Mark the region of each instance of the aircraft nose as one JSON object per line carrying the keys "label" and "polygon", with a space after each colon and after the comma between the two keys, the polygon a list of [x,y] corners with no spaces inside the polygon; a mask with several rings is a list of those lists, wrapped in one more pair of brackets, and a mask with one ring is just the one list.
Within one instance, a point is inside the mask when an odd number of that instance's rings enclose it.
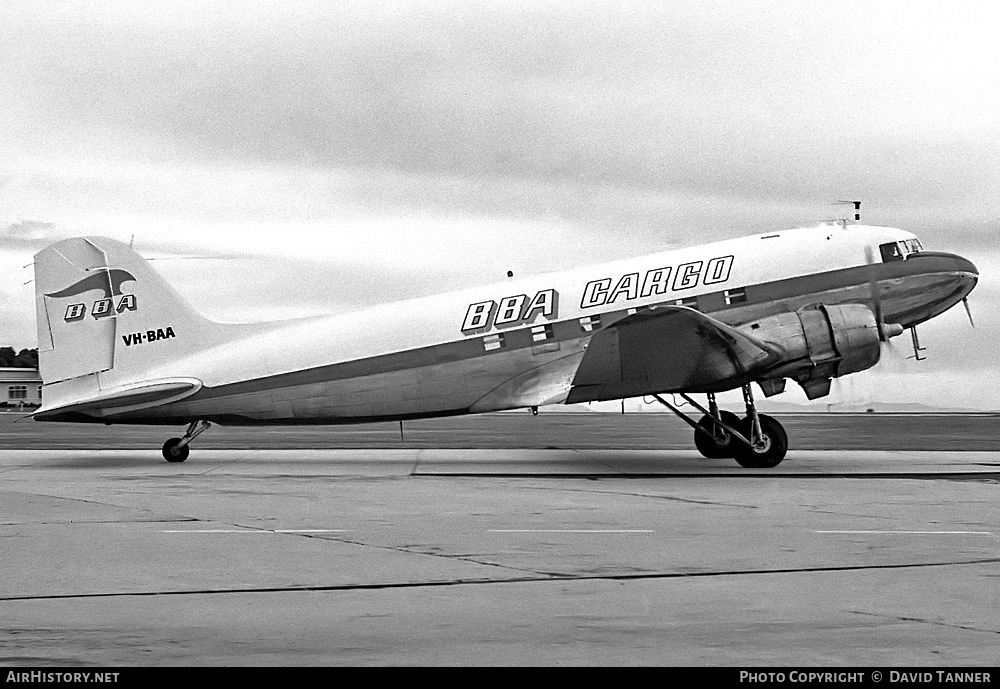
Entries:
{"label": "aircraft nose", "polygon": [[930,271],[942,273],[962,274],[963,277],[971,278],[974,284],[979,275],[979,271],[971,261],[957,254],[942,252],[932,252],[926,251],[910,255],[907,259],[919,259],[921,268],[925,268]]}
{"label": "aircraft nose", "polygon": [[975,265],[969,260],[956,254],[950,254],[955,266],[954,270],[961,276],[963,285],[966,289],[965,293],[966,297],[975,287],[978,281],[979,272]]}
{"label": "aircraft nose", "polygon": [[978,281],[979,271],[971,261],[959,255],[950,253],[924,251],[908,255],[902,266],[907,276],[902,280],[909,285],[899,293],[899,297],[894,303],[890,300],[884,306],[887,322],[895,322],[907,327],[921,323],[942,313],[963,300],[972,292]]}
{"label": "aircraft nose", "polygon": [[959,256],[960,261],[964,262],[965,266],[967,267],[967,271],[977,278],[978,278],[979,272],[975,265],[970,261]]}
{"label": "aircraft nose", "polygon": [[978,279],[979,272],[975,265],[969,260],[957,254],[948,254],[955,261],[955,270],[958,272],[966,273]]}

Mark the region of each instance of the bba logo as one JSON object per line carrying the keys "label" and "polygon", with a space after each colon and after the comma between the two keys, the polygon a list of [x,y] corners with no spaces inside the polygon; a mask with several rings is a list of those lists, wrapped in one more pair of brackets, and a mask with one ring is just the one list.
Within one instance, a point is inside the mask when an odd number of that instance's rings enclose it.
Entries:
{"label": "bba logo", "polygon": [[[128,271],[116,269],[103,269],[58,292],[46,294],[45,296],[55,298],[64,298],[78,295],[94,290],[102,290],[104,297],[94,302],[91,307],[90,312],[95,319],[138,309],[135,294],[122,294],[121,287],[122,283],[136,280]],[[66,322],[80,321],[87,313],[87,305],[82,302],[68,305],[64,318]]]}

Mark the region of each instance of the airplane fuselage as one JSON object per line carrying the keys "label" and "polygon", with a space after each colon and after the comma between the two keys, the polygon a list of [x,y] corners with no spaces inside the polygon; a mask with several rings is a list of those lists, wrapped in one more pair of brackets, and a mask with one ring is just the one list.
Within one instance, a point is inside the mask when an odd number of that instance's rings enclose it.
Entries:
{"label": "airplane fuselage", "polygon": [[[151,411],[140,409],[86,419],[74,413],[72,420],[136,423],[183,423],[197,418],[227,424],[348,423],[472,413],[602,398],[574,386],[574,377],[594,333],[634,313],[662,305],[685,304],[732,326],[814,304],[871,303],[873,286],[879,292],[884,320],[910,328],[960,302],[975,282],[975,266],[957,255],[923,252],[898,261],[882,261],[877,250],[881,244],[914,241],[913,234],[890,228],[831,224],[735,239],[370,308],[357,312],[269,326],[182,358],[168,360],[143,372],[143,379],[192,381],[198,391]],[[184,326],[168,320],[130,331],[128,310],[118,314],[117,348],[156,348],[165,340],[185,337]],[[638,385],[616,389],[616,397],[672,390],[644,390]],[[103,374],[108,387],[129,385],[130,381],[112,371]]]}

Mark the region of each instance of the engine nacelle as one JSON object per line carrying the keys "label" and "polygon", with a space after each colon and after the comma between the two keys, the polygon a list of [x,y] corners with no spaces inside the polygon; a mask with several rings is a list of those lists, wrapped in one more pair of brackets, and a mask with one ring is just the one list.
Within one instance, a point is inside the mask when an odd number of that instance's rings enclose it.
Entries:
{"label": "engine nacelle", "polygon": [[781,363],[764,375],[769,379],[791,377],[801,384],[809,399],[825,396],[830,391],[830,379],[870,368],[879,361],[881,352],[879,330],[874,314],[867,306],[859,304],[845,304],[835,306],[819,305],[768,317],[740,326],[740,330],[778,347],[782,354]]}

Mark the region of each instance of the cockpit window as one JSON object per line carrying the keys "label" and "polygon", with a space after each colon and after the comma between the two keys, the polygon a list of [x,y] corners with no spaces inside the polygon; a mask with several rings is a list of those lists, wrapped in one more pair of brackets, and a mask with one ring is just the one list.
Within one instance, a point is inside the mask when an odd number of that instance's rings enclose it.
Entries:
{"label": "cockpit window", "polygon": [[880,250],[883,262],[900,261],[904,259],[904,256],[899,245],[895,242],[880,244]]}
{"label": "cockpit window", "polygon": [[903,260],[912,254],[918,253],[924,250],[918,239],[914,238],[897,242],[889,242],[880,245],[880,250],[883,262],[899,261]]}

